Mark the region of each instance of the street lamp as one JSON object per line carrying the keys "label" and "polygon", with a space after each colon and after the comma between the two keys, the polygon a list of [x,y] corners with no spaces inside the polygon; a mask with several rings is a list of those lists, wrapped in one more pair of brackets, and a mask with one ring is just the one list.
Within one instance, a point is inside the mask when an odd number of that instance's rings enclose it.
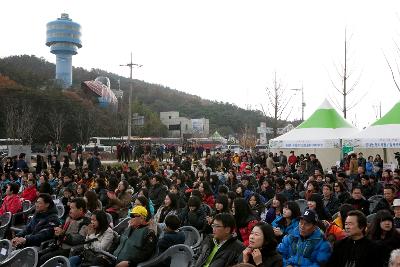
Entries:
{"label": "street lamp", "polygon": [[128,66],[130,69],[130,90],[128,104],[128,144],[130,144],[131,137],[131,133],[132,127],[131,129],[132,123],[132,103],[133,85],[132,74],[132,70],[134,66],[140,68],[138,67],[142,67],[142,65],[136,64],[132,62],[132,52],[130,56],[131,56],[130,63],[122,65],[119,66]]}
{"label": "street lamp", "polygon": [[300,88],[291,89],[289,90],[297,91],[301,91],[301,102],[302,118],[301,116],[303,122],[304,120],[304,109],[306,105],[304,101],[304,93],[303,86],[299,89]]}

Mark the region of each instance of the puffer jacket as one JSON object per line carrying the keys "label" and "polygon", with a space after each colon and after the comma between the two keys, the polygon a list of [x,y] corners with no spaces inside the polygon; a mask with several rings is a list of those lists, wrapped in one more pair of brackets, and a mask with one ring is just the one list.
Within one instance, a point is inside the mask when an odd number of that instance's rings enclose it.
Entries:
{"label": "puffer jacket", "polygon": [[2,204],[0,208],[0,215],[2,215],[7,212],[12,212],[10,213],[14,214],[22,210],[22,206],[21,201],[19,196],[15,194],[11,194],[13,195],[7,195],[4,199]]}
{"label": "puffer jacket", "polygon": [[308,266],[317,267],[328,262],[331,255],[331,248],[329,242],[324,239],[324,235],[319,228],[316,228],[314,232],[311,235],[304,239],[300,236],[299,227],[297,227],[292,234],[289,234],[283,238],[282,242],[278,246],[277,250],[282,255],[284,262],[284,266],[308,267]]}
{"label": "puffer jacket", "polygon": [[247,246],[249,245],[249,237],[251,232],[253,228],[258,222],[257,220],[253,219],[249,221],[246,226],[242,227],[238,227],[238,234],[240,234],[240,236],[244,245]]}
{"label": "puffer jacket", "polygon": [[35,213],[30,223],[26,227],[25,229],[17,234],[18,237],[24,237],[26,240],[25,246],[39,246],[44,241],[54,238],[54,227],[61,225],[57,214],[57,210],[55,205],[46,212],[39,213]]}
{"label": "puffer jacket", "polygon": [[294,230],[298,227],[299,223],[299,219],[296,218],[292,220],[290,224],[287,226],[286,227],[278,223],[282,220],[284,220],[283,216],[279,216],[272,222],[271,226],[279,228],[282,231],[283,235],[292,234]]}

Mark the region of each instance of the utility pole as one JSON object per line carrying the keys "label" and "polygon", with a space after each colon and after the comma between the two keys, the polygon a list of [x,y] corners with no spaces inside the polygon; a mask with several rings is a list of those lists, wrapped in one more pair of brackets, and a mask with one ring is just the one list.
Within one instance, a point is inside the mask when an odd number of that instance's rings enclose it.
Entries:
{"label": "utility pole", "polygon": [[303,84],[301,88],[290,89],[290,90],[297,91],[301,91],[301,106],[302,116],[301,118],[303,122],[304,120],[304,110],[306,105],[304,101],[304,93]]}
{"label": "utility pole", "polygon": [[131,51],[130,59],[130,63],[122,65],[119,66],[128,66],[130,69],[130,88],[128,104],[128,143],[129,145],[131,140],[132,122],[132,103],[133,85],[132,74],[132,70],[134,66],[139,68],[143,66],[138,64],[133,63],[132,58],[132,53]]}
{"label": "utility pole", "polygon": [[345,46],[344,63],[344,67],[343,84],[343,112],[345,120],[347,116],[347,107],[346,102],[347,94],[347,90],[346,86],[347,82],[347,45],[347,32],[345,29]]}

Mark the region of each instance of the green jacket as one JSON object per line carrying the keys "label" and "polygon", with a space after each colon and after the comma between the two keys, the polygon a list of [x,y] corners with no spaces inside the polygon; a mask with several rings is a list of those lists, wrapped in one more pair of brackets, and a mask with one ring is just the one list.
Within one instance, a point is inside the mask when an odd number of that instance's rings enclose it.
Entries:
{"label": "green jacket", "polygon": [[156,250],[156,246],[157,242],[155,232],[147,226],[142,226],[137,229],[130,227],[124,231],[120,238],[120,242],[117,248],[113,253],[117,258],[117,262],[125,261],[129,261],[130,266],[134,266],[139,263],[150,259]]}

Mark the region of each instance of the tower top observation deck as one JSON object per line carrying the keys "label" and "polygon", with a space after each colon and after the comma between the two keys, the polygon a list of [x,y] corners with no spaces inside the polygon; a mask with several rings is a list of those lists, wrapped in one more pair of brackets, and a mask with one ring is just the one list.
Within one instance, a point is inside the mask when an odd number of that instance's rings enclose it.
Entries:
{"label": "tower top observation deck", "polygon": [[64,54],[77,55],[77,49],[82,47],[81,38],[81,27],[79,23],[74,22],[70,19],[68,14],[62,13],[60,18],[51,22],[47,23],[47,32],[46,45],[51,47],[51,53],[56,54]]}

